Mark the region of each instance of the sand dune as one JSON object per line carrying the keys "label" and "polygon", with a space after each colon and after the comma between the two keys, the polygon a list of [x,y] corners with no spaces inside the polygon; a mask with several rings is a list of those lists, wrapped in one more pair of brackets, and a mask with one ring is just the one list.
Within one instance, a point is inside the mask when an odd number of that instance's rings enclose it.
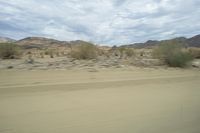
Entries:
{"label": "sand dune", "polygon": [[200,131],[199,125],[200,121],[200,72],[196,70],[166,69],[138,69],[133,70],[113,69],[100,70],[97,72],[89,72],[84,70],[68,71],[57,71],[53,70],[43,71],[0,71],[0,133],[162,133],[196,133]]}

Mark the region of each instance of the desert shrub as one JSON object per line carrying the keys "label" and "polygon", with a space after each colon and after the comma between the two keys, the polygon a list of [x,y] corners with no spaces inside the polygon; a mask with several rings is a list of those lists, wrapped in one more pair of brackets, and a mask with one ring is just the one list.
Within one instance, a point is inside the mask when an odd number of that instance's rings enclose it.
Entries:
{"label": "desert shrub", "polygon": [[86,43],[82,44],[78,46],[74,49],[72,50],[70,54],[71,56],[72,57],[76,59],[93,59],[97,58],[97,50],[96,46],[90,43]]}
{"label": "desert shrub", "polygon": [[26,54],[30,55],[31,54],[33,53],[30,51],[29,50]]}
{"label": "desert shrub", "polygon": [[127,49],[124,47],[119,47],[117,48],[120,53],[125,53],[123,52]]}
{"label": "desert shrub", "polygon": [[166,61],[169,66],[176,67],[182,67],[186,66],[188,62],[192,60],[192,56],[187,52],[176,52],[178,53],[174,53],[171,57],[170,55],[166,60]]}
{"label": "desert shrub", "polygon": [[44,58],[44,52],[40,52],[40,57],[43,58]]}
{"label": "desert shrub", "polygon": [[199,60],[200,56],[200,48],[189,48],[189,51],[191,55],[195,58],[198,58]]}
{"label": "desert shrub", "polygon": [[133,57],[135,54],[134,50],[130,48],[126,48],[125,51],[124,51],[127,57]]}
{"label": "desert shrub", "polygon": [[154,48],[153,52],[153,56],[160,59],[165,59],[169,57],[176,52],[180,52],[182,48],[181,44],[180,44],[176,42],[171,42],[171,41],[169,42],[163,42],[160,44],[155,48]]}
{"label": "desert shrub", "polygon": [[12,59],[19,58],[20,57],[22,53],[20,47],[15,44],[11,43],[1,43],[0,46],[0,58],[5,59]]}
{"label": "desert shrub", "polygon": [[29,58],[24,61],[29,64],[34,64],[35,60],[33,59],[32,55],[30,55],[27,57]]}
{"label": "desert shrub", "polygon": [[143,50],[139,52],[139,54],[142,58],[143,57],[145,53],[144,52]]}
{"label": "desert shrub", "polygon": [[117,48],[120,54],[120,58],[122,58],[124,55],[126,48],[122,47],[118,47],[120,48]]}
{"label": "desert shrub", "polygon": [[51,57],[49,58],[54,58],[54,50],[52,49],[46,49],[44,53],[45,55],[49,55]]}
{"label": "desert shrub", "polygon": [[49,51],[47,50],[45,50],[44,54],[47,55],[49,55]]}
{"label": "desert shrub", "polygon": [[131,57],[135,55],[135,53],[133,49],[131,48],[122,47],[118,47],[117,49],[116,47],[114,51],[117,53],[119,53],[120,58],[127,57]]}
{"label": "desert shrub", "polygon": [[112,47],[112,48],[108,50],[108,54],[111,54],[108,56],[120,56],[120,54],[118,48],[115,46]]}
{"label": "desert shrub", "polygon": [[97,55],[102,56],[107,56],[105,55],[109,52],[108,51],[100,47],[101,48],[96,47],[96,51]]}
{"label": "desert shrub", "polygon": [[172,67],[183,67],[187,65],[189,61],[193,60],[192,59],[192,57],[190,53],[186,51],[183,50],[183,46],[181,44],[174,41],[168,41],[170,42],[165,42],[161,43],[158,47],[154,49],[153,54],[154,57],[161,59],[168,65]]}

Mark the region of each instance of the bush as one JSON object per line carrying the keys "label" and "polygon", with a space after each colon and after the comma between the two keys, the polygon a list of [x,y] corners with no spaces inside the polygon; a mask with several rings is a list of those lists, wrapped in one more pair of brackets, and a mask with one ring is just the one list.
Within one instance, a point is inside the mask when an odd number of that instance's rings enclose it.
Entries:
{"label": "bush", "polygon": [[124,55],[124,51],[127,49],[123,47],[118,47],[120,48],[117,48],[119,52],[120,56],[121,59]]}
{"label": "bush", "polygon": [[113,48],[112,47],[111,52],[114,52],[116,56],[120,56],[120,58],[127,57],[133,57],[135,54],[134,50],[132,48],[120,47],[115,47],[117,48]]}
{"label": "bush", "polygon": [[183,67],[187,65],[189,61],[191,61],[193,59],[190,53],[186,51],[183,51],[183,46],[181,44],[174,41],[168,41],[170,42],[165,42],[161,43],[158,47],[154,49],[153,53],[154,57],[156,57],[163,60],[166,64],[172,67]]}
{"label": "bush", "polygon": [[54,51],[56,50],[52,49],[46,49],[46,51],[44,53],[45,55],[49,55],[51,57],[49,58],[54,58]]}
{"label": "bush", "polygon": [[125,48],[125,53],[127,57],[131,57],[135,56],[135,53],[133,49],[129,48],[127,48],[126,50]]}
{"label": "bush", "polygon": [[189,51],[191,55],[195,58],[196,58],[200,59],[200,48],[189,48]]}
{"label": "bush", "polygon": [[33,59],[32,55],[29,55],[27,60],[25,62],[29,64],[34,64],[35,60]]}
{"label": "bush", "polygon": [[77,47],[77,48],[71,51],[71,57],[75,58],[76,59],[93,59],[97,58],[97,50],[96,46],[90,43],[86,43],[82,44],[78,46]]}
{"label": "bush", "polygon": [[21,55],[21,51],[20,47],[15,44],[11,43],[1,43],[0,46],[0,58],[5,59],[12,59],[19,58]]}
{"label": "bush", "polygon": [[176,53],[175,53],[170,56],[166,59],[166,61],[169,66],[176,67],[182,67],[186,66],[188,62],[192,60],[192,56],[187,52],[178,52]]}

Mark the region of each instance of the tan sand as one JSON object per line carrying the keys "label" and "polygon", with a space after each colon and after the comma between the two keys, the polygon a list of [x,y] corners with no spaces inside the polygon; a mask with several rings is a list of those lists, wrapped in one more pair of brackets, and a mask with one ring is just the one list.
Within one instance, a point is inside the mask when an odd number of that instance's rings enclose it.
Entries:
{"label": "tan sand", "polygon": [[97,72],[88,72],[85,70],[74,70],[64,71],[60,70],[34,71],[0,71],[0,133],[199,133],[200,129],[200,72],[196,70],[156,69],[138,69],[131,70],[113,69],[100,70]]}

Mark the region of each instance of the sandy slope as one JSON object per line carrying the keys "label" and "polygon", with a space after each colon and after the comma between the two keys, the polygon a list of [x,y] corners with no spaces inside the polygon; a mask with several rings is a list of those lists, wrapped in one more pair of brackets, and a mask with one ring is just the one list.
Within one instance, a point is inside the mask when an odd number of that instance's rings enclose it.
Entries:
{"label": "sandy slope", "polygon": [[108,69],[97,72],[89,72],[84,70],[58,71],[53,70],[43,71],[0,71],[0,133],[198,133],[200,130],[199,122],[200,124],[200,72],[195,70],[157,69],[141,69],[137,68],[132,70],[114,69],[115,70]]}

